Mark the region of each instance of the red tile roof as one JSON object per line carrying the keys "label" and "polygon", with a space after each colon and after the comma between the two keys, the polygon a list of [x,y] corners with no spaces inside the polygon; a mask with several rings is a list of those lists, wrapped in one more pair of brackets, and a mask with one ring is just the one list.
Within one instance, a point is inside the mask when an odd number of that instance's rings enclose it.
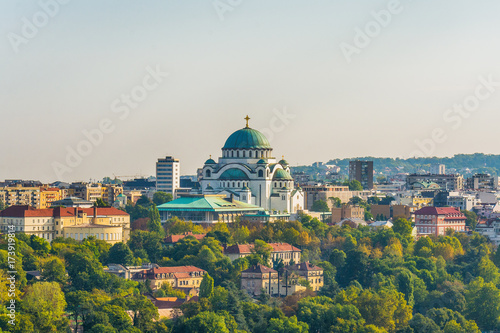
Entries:
{"label": "red tile roof", "polygon": [[[22,206],[12,206],[0,212],[0,216],[9,217],[66,217],[75,216],[75,208],[65,208],[61,207],[44,209],[36,209],[26,205]],[[129,214],[123,211],[113,207],[97,207],[97,216],[128,216]],[[87,216],[94,217],[94,208],[77,208],[79,213],[83,212],[87,214]]]}
{"label": "red tile roof", "polygon": [[165,237],[164,242],[173,244],[188,236],[192,236],[198,240],[204,239],[203,238],[207,235],[205,234],[193,234],[192,232],[188,232],[180,235],[171,235],[167,237]]}
{"label": "red tile roof", "polygon": [[[254,244],[236,244],[225,248],[224,253],[227,254],[248,254],[252,253],[252,249],[254,248]],[[267,243],[273,248],[272,252],[301,252],[301,250],[287,243]]]}
{"label": "red tile roof", "polygon": [[277,273],[277,271],[268,267],[264,266],[259,263],[259,264],[253,266],[241,272],[244,273]]}
{"label": "red tile roof", "polygon": [[163,267],[153,268],[148,271],[150,271],[156,273],[154,274],[169,273],[179,273],[200,272],[206,272],[202,269],[198,268],[194,266],[177,266],[173,267]]}
{"label": "red tile roof", "polygon": [[458,209],[454,207],[439,207],[427,206],[415,211],[414,215],[442,215],[457,214],[465,217],[465,215]]}
{"label": "red tile roof", "polygon": [[317,266],[312,264],[308,261],[307,262],[299,263],[300,264],[291,265],[286,267],[287,270],[308,271],[314,271],[323,270],[323,268]]}

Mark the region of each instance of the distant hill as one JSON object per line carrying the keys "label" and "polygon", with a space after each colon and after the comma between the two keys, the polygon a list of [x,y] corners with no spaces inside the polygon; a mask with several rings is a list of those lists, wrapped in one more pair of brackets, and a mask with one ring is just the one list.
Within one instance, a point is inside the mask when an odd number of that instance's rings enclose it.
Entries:
{"label": "distant hill", "polygon": [[[416,158],[403,159],[397,158],[364,157],[337,159],[332,159],[324,164],[336,165],[342,168],[341,174],[347,174],[348,170],[349,161],[358,159],[361,160],[372,160],[374,163],[374,168],[377,173],[392,174],[403,172],[413,173],[419,171],[429,171],[431,164],[444,164],[448,173],[453,173],[458,172],[465,176],[476,173],[488,173],[494,175],[500,174],[500,155],[476,153],[477,154],[458,154],[451,157],[438,157]],[[323,168],[308,166],[298,166],[291,168],[295,171],[316,172]]]}

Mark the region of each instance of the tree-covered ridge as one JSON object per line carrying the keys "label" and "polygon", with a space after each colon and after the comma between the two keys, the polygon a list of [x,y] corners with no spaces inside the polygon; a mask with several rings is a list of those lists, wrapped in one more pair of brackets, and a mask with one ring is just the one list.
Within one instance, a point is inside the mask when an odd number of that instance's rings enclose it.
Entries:
{"label": "tree-covered ridge", "polygon": [[[393,158],[373,157],[369,156],[363,157],[356,157],[340,159],[332,159],[325,163],[341,167],[343,173],[347,172],[350,160],[368,160],[373,161],[374,171],[386,173],[386,169],[390,169],[391,173],[400,172],[405,172],[412,173],[422,169],[428,171],[432,164],[444,164],[447,169],[454,169],[458,172],[464,172],[467,168],[474,173],[489,173],[493,175],[500,175],[500,155],[477,153],[473,154],[457,154],[452,157],[433,157],[401,158]],[[314,172],[320,169],[312,166],[298,166],[292,168],[294,172],[299,171]]]}
{"label": "tree-covered ridge", "polygon": [[[395,220],[393,229],[358,228],[329,226],[308,216],[302,216],[300,221],[280,221],[265,224],[253,223],[216,224],[206,229],[192,223],[175,219],[168,221],[159,232],[156,224],[148,224],[153,230],[133,230],[129,242],[111,245],[91,237],[80,242],[70,239],[56,238],[51,244],[40,238],[18,234],[16,268],[19,273],[16,285],[20,293],[17,299],[16,326],[9,325],[6,307],[0,314],[0,330],[19,332],[58,332],[77,325],[85,332],[399,332],[474,332],[500,329],[500,254],[480,235],[449,232],[446,236],[421,238],[416,242],[411,236],[411,223],[403,219]],[[304,261],[308,260],[324,269],[324,287],[316,293],[309,289],[283,298],[272,298],[263,292],[255,301],[239,288],[241,272],[256,263],[267,265],[271,250],[267,243],[285,242],[301,248]],[[158,310],[145,295],[182,297],[179,291],[166,284],[153,293],[149,284],[125,280],[104,272],[104,265],[118,262],[127,265],[155,262],[163,266],[193,265],[207,271],[200,286],[199,299],[185,302],[181,307],[184,316],[171,320],[159,318]],[[256,247],[250,256],[232,261],[223,253],[223,245],[254,243]],[[163,235],[189,232],[207,234],[200,241],[189,235],[170,247],[162,245]],[[4,277],[7,271],[6,241],[0,242],[0,274]],[[41,281],[27,281],[25,271],[41,270]],[[7,300],[4,288],[1,293],[4,306]],[[272,264],[276,270],[283,265],[278,261]]]}

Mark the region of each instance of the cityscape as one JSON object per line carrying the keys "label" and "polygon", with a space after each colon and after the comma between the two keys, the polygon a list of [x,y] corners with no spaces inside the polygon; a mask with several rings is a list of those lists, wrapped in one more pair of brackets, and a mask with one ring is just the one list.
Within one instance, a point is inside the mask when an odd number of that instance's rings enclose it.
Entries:
{"label": "cityscape", "polygon": [[497,134],[500,76],[498,72],[498,3],[486,0],[476,4],[446,0],[442,2],[375,1],[307,3],[295,0],[274,2],[231,0],[176,2],[32,0],[0,4],[1,53],[3,115],[0,127],[0,293],[0,332],[145,333],[287,333],[465,333],[500,332],[500,156]]}

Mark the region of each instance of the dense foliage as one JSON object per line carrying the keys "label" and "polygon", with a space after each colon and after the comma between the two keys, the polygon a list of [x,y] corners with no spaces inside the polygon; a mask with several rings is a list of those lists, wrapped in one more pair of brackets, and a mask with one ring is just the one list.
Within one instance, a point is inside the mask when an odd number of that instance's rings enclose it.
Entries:
{"label": "dense foliage", "polygon": [[[396,220],[392,229],[332,227],[308,216],[302,216],[301,221],[262,224],[252,223],[217,224],[208,229],[177,219],[170,220],[159,231],[156,224],[148,224],[155,231],[141,230],[133,231],[129,242],[111,245],[91,237],[81,242],[57,237],[51,244],[37,237],[18,234],[16,248],[18,277],[15,285],[20,292],[17,299],[16,326],[9,325],[5,306],[0,315],[0,330],[17,332],[64,332],[69,326],[89,332],[402,332],[475,332],[500,329],[500,255],[483,236],[449,232],[446,236],[422,238],[415,242],[411,236],[411,223],[403,219]],[[241,271],[256,263],[267,264],[270,254],[269,242],[286,242],[302,249],[302,261],[308,260],[324,269],[324,287],[316,293],[308,289],[280,299],[262,295],[253,300],[239,288]],[[153,294],[149,285],[122,279],[104,272],[103,267],[111,263],[138,264],[153,261],[163,266],[194,265],[207,271],[200,288],[200,299],[185,302],[181,307],[183,315],[173,320],[159,319],[158,310],[146,296],[169,296],[184,297],[181,292],[166,284]],[[232,261],[224,255],[222,244],[256,243],[251,256]],[[163,235],[188,232],[208,234],[202,240],[187,236],[169,248],[162,243]],[[8,269],[6,241],[0,244],[0,274],[5,278]],[[28,281],[25,274],[29,270],[41,270],[41,278]],[[6,304],[6,285],[2,284],[1,301]],[[149,215],[154,217],[154,204],[149,204]],[[276,268],[283,264],[275,261]]]}

